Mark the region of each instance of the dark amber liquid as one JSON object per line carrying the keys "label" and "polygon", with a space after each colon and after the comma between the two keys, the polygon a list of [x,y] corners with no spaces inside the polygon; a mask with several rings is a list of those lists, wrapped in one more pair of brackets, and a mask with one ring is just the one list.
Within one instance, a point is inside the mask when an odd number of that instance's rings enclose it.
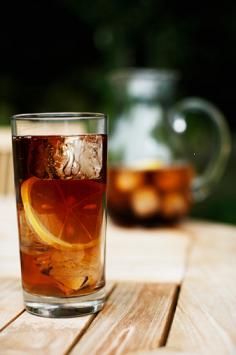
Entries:
{"label": "dark amber liquid", "polygon": [[192,199],[191,192],[191,184],[193,176],[193,169],[187,165],[165,167],[154,169],[147,169],[139,170],[124,168],[110,168],[108,175],[109,179],[108,190],[108,210],[111,217],[117,222],[121,224],[136,224],[153,225],[161,223],[174,223],[187,214],[190,208]]}
{"label": "dark amber liquid", "polygon": [[[51,169],[46,168],[46,164],[51,164],[48,160],[48,151],[63,141],[65,137],[57,136],[49,137],[35,136],[33,137],[17,137],[13,139],[16,190],[17,196],[18,225],[19,229],[22,278],[23,288],[30,293],[41,295],[65,297],[83,295],[94,292],[104,286],[104,238],[106,175],[106,136],[100,136],[102,143],[102,166],[99,176],[87,178],[78,174],[61,178]],[[22,184],[27,187],[27,191],[30,203],[30,212],[26,210],[22,196]],[[57,238],[58,243],[54,243],[50,239],[52,235]]]}

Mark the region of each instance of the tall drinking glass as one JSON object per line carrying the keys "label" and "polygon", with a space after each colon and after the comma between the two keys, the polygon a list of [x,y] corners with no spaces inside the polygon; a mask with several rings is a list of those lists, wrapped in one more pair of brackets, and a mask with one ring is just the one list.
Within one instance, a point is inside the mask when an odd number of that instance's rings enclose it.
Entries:
{"label": "tall drinking glass", "polygon": [[105,298],[104,288],[105,284],[104,268],[105,256],[106,204],[106,166],[107,156],[106,115],[99,113],[41,113],[37,114],[22,114],[12,116],[13,153],[20,251],[22,282],[25,306],[27,311],[34,314],[47,317],[63,317],[78,316],[97,312],[103,307]]}

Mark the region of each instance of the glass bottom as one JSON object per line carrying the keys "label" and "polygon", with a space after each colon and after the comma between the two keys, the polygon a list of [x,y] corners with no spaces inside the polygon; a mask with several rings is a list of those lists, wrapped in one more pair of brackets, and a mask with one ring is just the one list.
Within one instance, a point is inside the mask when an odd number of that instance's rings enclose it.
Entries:
{"label": "glass bottom", "polygon": [[34,295],[27,292],[23,290],[25,308],[27,312],[38,316],[52,318],[61,318],[78,317],[96,313],[102,309],[104,305],[105,301],[105,287],[96,292],[89,295],[67,298],[62,298]]}

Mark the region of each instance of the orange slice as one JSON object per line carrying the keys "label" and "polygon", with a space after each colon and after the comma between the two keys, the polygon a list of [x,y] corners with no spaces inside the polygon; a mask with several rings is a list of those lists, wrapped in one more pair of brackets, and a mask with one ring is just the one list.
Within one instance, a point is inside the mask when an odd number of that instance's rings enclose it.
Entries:
{"label": "orange slice", "polygon": [[99,227],[99,218],[102,218],[102,202],[103,190],[99,183],[93,181],[79,180],[42,180],[35,177],[32,177],[23,182],[21,189],[21,194],[26,220],[33,231],[41,242],[59,249],[64,248],[70,250],[74,249],[79,250],[92,247],[97,244],[100,232]]}

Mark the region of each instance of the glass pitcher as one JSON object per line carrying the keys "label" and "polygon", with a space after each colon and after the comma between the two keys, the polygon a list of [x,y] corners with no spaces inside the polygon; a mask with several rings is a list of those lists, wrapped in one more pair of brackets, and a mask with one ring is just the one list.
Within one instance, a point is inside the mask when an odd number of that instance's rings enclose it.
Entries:
{"label": "glass pitcher", "polygon": [[187,214],[194,202],[204,199],[218,182],[223,173],[230,150],[230,134],[224,116],[214,105],[200,98],[186,98],[176,103],[178,88],[179,76],[177,72],[166,70],[142,69],[131,69],[115,73],[110,77],[111,90],[113,94],[113,106],[114,110],[110,124],[108,208],[110,215],[116,222],[124,224],[137,224],[150,225],[160,223],[170,223],[175,222]]}

